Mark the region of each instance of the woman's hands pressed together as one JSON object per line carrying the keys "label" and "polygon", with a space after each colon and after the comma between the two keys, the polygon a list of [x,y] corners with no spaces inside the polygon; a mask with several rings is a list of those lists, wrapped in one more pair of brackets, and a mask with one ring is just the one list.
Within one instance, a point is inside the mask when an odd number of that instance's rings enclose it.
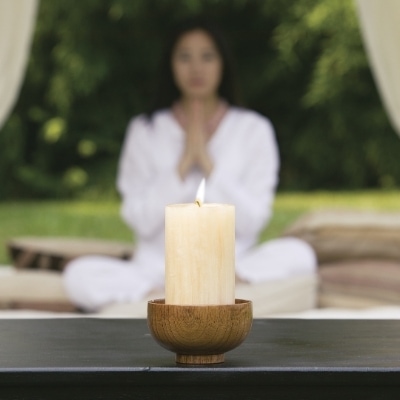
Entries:
{"label": "woman's hands pressed together", "polygon": [[208,152],[207,145],[209,135],[205,128],[205,108],[204,103],[200,100],[194,99],[187,103],[187,129],[185,130],[186,138],[184,150],[178,166],[178,171],[182,180],[184,180],[190,171],[195,168],[200,169],[204,176],[208,177],[212,171],[213,167],[213,162]]}

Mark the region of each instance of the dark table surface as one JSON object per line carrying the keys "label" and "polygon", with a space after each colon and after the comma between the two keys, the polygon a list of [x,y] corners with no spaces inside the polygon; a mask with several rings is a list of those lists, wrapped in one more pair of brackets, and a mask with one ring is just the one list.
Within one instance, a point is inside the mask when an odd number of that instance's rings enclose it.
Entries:
{"label": "dark table surface", "polygon": [[275,319],[254,320],[252,331],[243,344],[225,355],[225,363],[212,366],[177,366],[174,361],[174,354],[160,347],[150,336],[145,319],[84,319],[0,320],[0,399],[158,399],[206,399],[323,399],[379,399],[400,398],[400,321],[374,320],[292,320]]}

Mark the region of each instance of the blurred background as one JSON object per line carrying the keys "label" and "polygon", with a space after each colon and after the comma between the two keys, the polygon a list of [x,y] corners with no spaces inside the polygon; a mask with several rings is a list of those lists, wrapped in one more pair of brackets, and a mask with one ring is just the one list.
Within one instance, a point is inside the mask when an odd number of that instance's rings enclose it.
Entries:
{"label": "blurred background", "polygon": [[[317,191],[330,191],[318,197],[333,200],[336,194],[346,192],[340,204],[361,204],[368,190],[375,202],[379,193],[389,192],[384,208],[395,207],[400,179],[400,140],[389,123],[377,91],[362,41],[355,2],[346,0],[40,0],[28,64],[18,100],[0,131],[0,216],[4,222],[0,239],[23,233],[46,235],[74,235],[130,238],[130,234],[118,219],[118,197],[115,190],[115,179],[118,158],[128,120],[146,109],[155,90],[154,79],[166,32],[181,18],[198,13],[207,13],[223,28],[229,40],[236,61],[239,84],[244,105],[266,115],[274,124],[281,154],[282,164],[277,207],[295,203],[293,214],[286,208],[279,228],[313,204],[310,196]],[[62,221],[56,222],[61,209],[51,207],[65,200],[81,201]],[[78,214],[94,220],[83,219],[71,225]],[[16,200],[24,206],[16,209]],[[94,222],[99,215],[106,219]],[[0,262],[6,259],[0,252]],[[271,236],[280,231],[272,229]],[[23,214],[31,210],[30,217]]]}
{"label": "blurred background", "polygon": [[347,0],[177,0],[41,0],[28,67],[18,102],[0,133],[0,200],[112,196],[114,191],[117,160],[127,124],[131,117],[144,111],[152,97],[155,74],[165,35],[178,19],[201,11],[209,14],[220,24],[228,36],[237,64],[237,72],[244,104],[269,117],[275,126],[282,159],[280,190],[345,189],[381,188],[394,189],[400,182],[400,141],[392,129],[382,107],[363,47],[354,2]]}

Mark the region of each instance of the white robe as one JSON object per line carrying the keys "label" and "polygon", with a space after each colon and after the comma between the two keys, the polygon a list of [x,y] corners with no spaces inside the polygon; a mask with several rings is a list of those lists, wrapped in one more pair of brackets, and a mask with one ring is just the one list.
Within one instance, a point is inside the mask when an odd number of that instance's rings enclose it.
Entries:
{"label": "white robe", "polygon": [[[177,168],[185,143],[185,133],[169,109],[155,113],[151,121],[143,116],[136,117],[129,124],[120,162],[117,185],[122,197],[122,217],[135,233],[137,240],[134,257],[130,262],[97,256],[87,256],[72,261],[65,270],[64,281],[67,292],[73,302],[87,310],[96,310],[110,303],[138,301],[151,291],[159,289],[164,285],[164,213],[166,204],[194,202],[197,188],[202,177],[200,171],[192,171],[183,182],[177,174]],[[256,247],[259,234],[270,218],[276,186],[278,181],[279,157],[273,127],[267,119],[252,111],[231,107],[223,118],[207,145],[213,161],[213,171],[207,180],[205,202],[234,204],[236,212],[236,273],[240,279],[252,283],[314,274],[316,263],[314,253],[306,243],[294,238],[277,239]]]}

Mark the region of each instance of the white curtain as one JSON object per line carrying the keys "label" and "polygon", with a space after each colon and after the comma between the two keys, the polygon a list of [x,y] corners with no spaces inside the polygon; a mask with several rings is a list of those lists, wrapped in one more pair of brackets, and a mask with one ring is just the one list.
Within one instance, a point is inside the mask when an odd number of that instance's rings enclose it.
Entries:
{"label": "white curtain", "polygon": [[38,4],[38,0],[0,0],[0,130],[3,125],[11,110],[18,96],[19,90],[22,83],[29,53],[31,41],[34,29]]}
{"label": "white curtain", "polygon": [[400,136],[400,0],[357,0],[357,8],[364,42],[375,79],[383,102],[392,124],[396,131]]}

